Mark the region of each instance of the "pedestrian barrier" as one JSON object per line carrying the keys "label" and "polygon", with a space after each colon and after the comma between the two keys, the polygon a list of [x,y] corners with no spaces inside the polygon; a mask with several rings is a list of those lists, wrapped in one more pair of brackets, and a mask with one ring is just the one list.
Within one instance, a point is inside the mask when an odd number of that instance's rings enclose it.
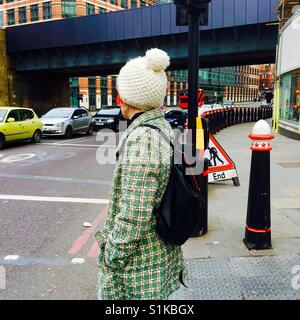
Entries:
{"label": "pedestrian barrier", "polygon": [[272,117],[273,112],[273,108],[271,105],[261,106],[250,106],[236,105],[238,106],[230,107],[217,106],[207,107],[202,107],[199,109],[201,117],[207,119],[208,121],[209,132],[214,134],[223,129],[231,126],[237,124],[245,123],[250,122],[255,122],[262,119],[267,119]]}

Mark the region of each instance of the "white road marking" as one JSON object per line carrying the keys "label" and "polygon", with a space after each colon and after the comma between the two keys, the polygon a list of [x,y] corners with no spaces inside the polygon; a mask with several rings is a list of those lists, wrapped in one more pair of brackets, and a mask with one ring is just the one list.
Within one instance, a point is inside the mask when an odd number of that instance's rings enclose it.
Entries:
{"label": "white road marking", "polygon": [[30,154],[20,154],[7,157],[1,160],[1,162],[6,163],[10,163],[22,161],[30,159],[36,156],[34,155],[36,154],[32,154],[28,153]]}
{"label": "white road marking", "polygon": [[8,255],[4,257],[4,260],[13,260],[14,261],[19,259],[19,256],[17,255]]}
{"label": "white road marking", "polygon": [[46,145],[59,146],[66,146],[83,147],[99,147],[104,148],[102,147],[109,148],[116,148],[116,145],[112,145],[98,144],[100,145],[96,144],[80,144],[64,143],[59,144],[51,143],[42,143],[42,145]]}
{"label": "white road marking", "polygon": [[56,202],[75,203],[79,203],[100,204],[108,204],[109,200],[107,199],[101,199],[81,198],[77,198],[57,197],[49,197],[35,196],[15,195],[10,195],[0,194],[0,200],[12,200],[31,201],[52,202]]}
{"label": "white road marking", "polygon": [[[70,142],[68,143],[72,143],[73,141],[84,140],[91,140],[86,138],[86,137],[82,137],[78,138],[69,140]],[[61,141],[57,142],[53,143],[53,144],[58,145],[63,144],[66,142],[64,141]]]}
{"label": "white road marking", "polygon": [[85,227],[92,227],[92,224],[88,222],[84,222],[83,225]]}
{"label": "white road marking", "polygon": [[11,256],[4,257],[0,256],[0,264],[3,265],[11,265],[22,266],[33,265],[62,266],[66,266],[71,265],[71,262],[69,258],[50,258],[30,257],[22,257],[16,256],[19,258],[15,259],[8,259],[6,258]]}
{"label": "white road marking", "polygon": [[72,264],[83,264],[85,261],[85,259],[81,258],[73,258],[71,261]]}

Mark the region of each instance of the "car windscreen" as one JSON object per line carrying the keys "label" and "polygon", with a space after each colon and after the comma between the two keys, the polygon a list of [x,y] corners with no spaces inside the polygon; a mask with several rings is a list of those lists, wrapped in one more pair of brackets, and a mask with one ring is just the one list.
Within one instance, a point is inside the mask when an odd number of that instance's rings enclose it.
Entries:
{"label": "car windscreen", "polygon": [[6,114],[7,110],[2,110],[4,109],[0,110],[0,123],[4,121],[4,118]]}
{"label": "car windscreen", "polygon": [[73,112],[74,110],[75,109],[68,110],[70,109],[53,109],[46,113],[44,117],[47,118],[69,118]]}
{"label": "car windscreen", "polygon": [[175,118],[173,117],[178,118],[183,117],[183,112],[177,111],[178,112],[174,111],[169,111],[171,112],[167,112],[165,115],[165,116],[167,119],[170,118]]}
{"label": "car windscreen", "polygon": [[115,108],[117,109],[103,109],[97,112],[96,116],[118,116],[120,113],[120,108]]}

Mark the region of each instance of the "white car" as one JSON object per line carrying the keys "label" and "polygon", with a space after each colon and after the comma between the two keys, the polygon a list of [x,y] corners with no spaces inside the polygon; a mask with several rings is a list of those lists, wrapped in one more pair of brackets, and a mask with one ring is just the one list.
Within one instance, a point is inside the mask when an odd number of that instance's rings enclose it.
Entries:
{"label": "white car", "polygon": [[83,108],[54,108],[44,115],[41,119],[43,126],[43,130],[42,132],[43,136],[64,136],[67,138],[71,138],[74,132],[85,132],[89,135],[93,135],[93,121],[92,117],[88,114],[87,110]]}

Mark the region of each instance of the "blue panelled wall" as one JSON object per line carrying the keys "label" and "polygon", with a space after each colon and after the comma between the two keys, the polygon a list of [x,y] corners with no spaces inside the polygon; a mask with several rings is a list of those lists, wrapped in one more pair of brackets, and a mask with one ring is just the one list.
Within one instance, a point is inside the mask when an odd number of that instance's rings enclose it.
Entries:
{"label": "blue panelled wall", "polygon": [[[59,74],[71,75],[110,74],[114,72],[130,58],[144,53],[147,48],[158,46],[166,50],[170,54],[172,61],[171,69],[185,68],[187,64],[187,27],[176,27],[176,9],[173,3],[163,5],[144,7],[104,14],[93,15],[12,27],[7,29],[7,49],[14,62],[17,72],[51,72]],[[277,20],[275,7],[277,0],[213,0],[210,4],[209,25],[201,28],[200,63],[202,67],[233,65],[270,62],[274,61],[277,38],[277,26],[271,24]]]}

